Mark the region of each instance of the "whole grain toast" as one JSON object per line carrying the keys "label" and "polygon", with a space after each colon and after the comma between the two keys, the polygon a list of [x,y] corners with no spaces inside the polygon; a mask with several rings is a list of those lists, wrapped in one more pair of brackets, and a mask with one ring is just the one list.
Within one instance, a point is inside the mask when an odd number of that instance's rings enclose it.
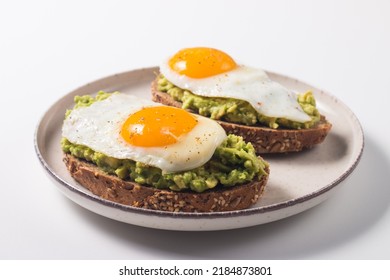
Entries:
{"label": "whole grain toast", "polygon": [[[268,180],[269,175],[264,175],[258,180],[242,185],[226,188],[217,188],[200,193],[189,191],[177,192],[165,189],[158,189],[151,187],[141,185],[131,181],[123,180],[116,176],[107,174],[95,165],[84,160],[79,159],[69,154],[64,154],[64,161],[72,177],[83,186],[90,190],[94,194],[105,199],[122,204],[148,209],[175,212],[207,212],[230,211],[243,209],[247,208],[256,203],[261,195]],[[269,168],[265,170],[269,174]]]}
{"label": "whole grain toast", "polygon": [[[323,142],[330,130],[332,126],[326,119],[324,116],[321,116],[320,122],[312,128],[304,129],[288,129],[282,128],[274,129],[263,126],[252,126],[237,124],[219,120],[216,120],[225,130],[228,133],[242,136],[246,142],[251,142],[258,154],[271,153],[277,153],[298,152],[312,147]],[[164,92],[158,91],[157,83],[157,79],[151,83],[152,100],[162,104],[182,108],[182,103],[173,99],[170,95]]]}

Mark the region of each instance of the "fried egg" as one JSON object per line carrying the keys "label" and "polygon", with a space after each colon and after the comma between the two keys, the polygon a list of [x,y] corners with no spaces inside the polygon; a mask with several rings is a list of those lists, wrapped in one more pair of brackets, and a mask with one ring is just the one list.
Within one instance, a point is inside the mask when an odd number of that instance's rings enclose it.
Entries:
{"label": "fried egg", "polygon": [[216,149],[226,137],[226,133],[218,123],[207,118],[191,114],[182,109],[166,106],[130,95],[124,94],[113,94],[105,100],[96,102],[87,107],[80,107],[72,110],[63,123],[62,136],[75,144],[84,145],[96,151],[117,159],[129,159],[162,169],[165,172],[175,172],[193,169],[200,166],[209,161]]}
{"label": "fried egg", "polygon": [[284,118],[303,123],[312,119],[305,113],[299,104],[295,93],[276,82],[270,79],[264,70],[237,64],[229,55],[223,52],[212,48],[199,47],[197,48],[187,48],[181,50],[171,57],[165,60],[160,66],[160,72],[172,83],[178,87],[188,90],[197,95],[208,97],[216,97],[233,98],[247,101],[261,114],[269,117]]}

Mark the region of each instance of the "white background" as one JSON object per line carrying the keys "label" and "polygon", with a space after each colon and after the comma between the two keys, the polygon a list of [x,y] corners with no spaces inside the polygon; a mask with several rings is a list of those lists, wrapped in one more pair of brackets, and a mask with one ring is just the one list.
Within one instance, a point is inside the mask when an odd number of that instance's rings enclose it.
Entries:
{"label": "white background", "polygon": [[[46,1],[0,1],[0,145],[1,149],[0,172],[0,259],[390,259],[390,148],[389,118],[390,92],[390,2],[384,0],[356,1],[251,1],[247,0],[225,1],[200,0],[196,1]],[[143,228],[114,221],[97,215],[76,205],[60,193],[47,178],[35,154],[33,140],[35,129],[44,112],[62,96],[82,85],[105,76],[133,69],[158,65],[163,58],[179,49],[194,46],[210,46],[224,50],[240,62],[297,78],[330,92],[348,105],[360,120],[365,132],[365,151],[360,163],[346,185],[325,202],[311,210],[284,220],[250,228],[217,232],[175,232]]]}

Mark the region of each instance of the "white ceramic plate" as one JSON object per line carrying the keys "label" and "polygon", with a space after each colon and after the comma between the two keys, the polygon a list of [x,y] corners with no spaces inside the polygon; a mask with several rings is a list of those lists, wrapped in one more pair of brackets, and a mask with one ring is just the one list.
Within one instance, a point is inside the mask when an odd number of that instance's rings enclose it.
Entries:
{"label": "white ceramic plate", "polygon": [[299,153],[283,155],[268,155],[263,157],[270,162],[271,174],[270,179],[263,196],[258,203],[249,209],[229,212],[203,213],[171,213],[159,211],[141,209],[116,203],[97,197],[72,179],[62,161],[62,152],[60,146],[61,128],[64,117],[65,109],[73,107],[73,97],[76,95],[93,94],[100,90],[111,91],[118,91],[143,97],[150,98],[150,84],[158,71],[157,67],[131,71],[104,78],[81,87],[63,97],[52,106],[44,115],[36,129],[35,136],[35,147],[39,160],[49,176],[55,184],[65,195],[76,203],[98,214],[123,222],[141,226],[161,229],[194,231],[209,230],[220,230],[247,227],[265,223],[288,217],[308,209],[320,203],[329,197],[353,171],[360,159],[363,150],[364,142],[363,132],[358,120],[350,109],[332,95],[292,78],[273,73],[268,73],[271,78],[294,90],[301,91],[312,89],[315,95],[319,109],[333,125],[331,132],[323,143],[310,150]]}

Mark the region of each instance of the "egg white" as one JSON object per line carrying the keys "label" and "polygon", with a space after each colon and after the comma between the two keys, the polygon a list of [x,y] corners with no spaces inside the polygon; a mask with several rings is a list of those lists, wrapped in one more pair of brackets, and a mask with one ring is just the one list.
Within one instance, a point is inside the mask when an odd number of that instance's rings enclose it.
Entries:
{"label": "egg white", "polygon": [[197,95],[208,97],[216,97],[233,98],[249,102],[255,110],[261,114],[269,117],[284,118],[303,123],[312,119],[304,112],[299,104],[295,93],[269,78],[267,74],[263,70],[240,65],[233,70],[217,75],[205,78],[193,78],[183,75],[178,74],[169,67],[168,61],[164,61],[160,66],[160,72],[172,83],[178,87],[188,90]]}
{"label": "egg white", "polygon": [[218,123],[207,118],[195,115],[198,121],[197,125],[188,133],[180,137],[176,143],[170,145],[158,147],[140,147],[131,145],[122,139],[120,132],[122,125],[129,115],[145,107],[156,106],[163,106],[157,103],[130,95],[122,94],[114,94],[104,100],[96,102],[87,107],[81,107],[73,110],[63,123],[62,132],[62,136],[66,138],[71,142],[75,144],[85,145],[93,150],[118,159],[129,159],[160,168],[165,172],[175,172],[193,169],[202,165],[209,161],[215,150],[222,142],[226,137],[226,133]]}

